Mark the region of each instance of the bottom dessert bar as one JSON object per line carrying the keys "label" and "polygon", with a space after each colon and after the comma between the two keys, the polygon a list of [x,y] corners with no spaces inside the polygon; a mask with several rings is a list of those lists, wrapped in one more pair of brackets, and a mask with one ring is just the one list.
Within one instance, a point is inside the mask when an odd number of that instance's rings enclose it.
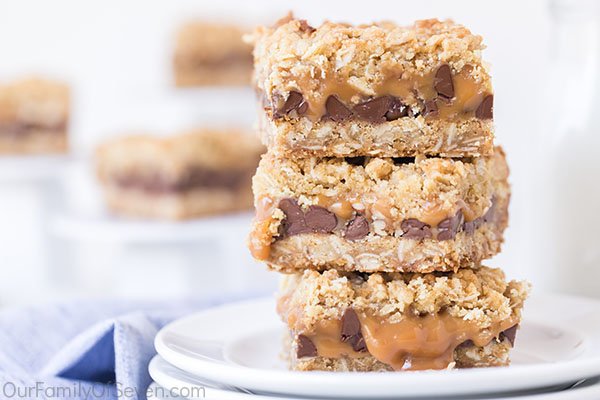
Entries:
{"label": "bottom dessert bar", "polygon": [[501,366],[510,364],[509,352],[513,345],[520,320],[522,307],[529,288],[527,283],[515,281],[506,282],[503,271],[480,266],[477,270],[463,269],[457,272],[420,274],[375,273],[371,274],[345,273],[333,270],[322,272],[306,271],[302,274],[288,275],[283,278],[278,299],[278,311],[290,330],[287,344],[291,370],[361,371],[412,370]]}

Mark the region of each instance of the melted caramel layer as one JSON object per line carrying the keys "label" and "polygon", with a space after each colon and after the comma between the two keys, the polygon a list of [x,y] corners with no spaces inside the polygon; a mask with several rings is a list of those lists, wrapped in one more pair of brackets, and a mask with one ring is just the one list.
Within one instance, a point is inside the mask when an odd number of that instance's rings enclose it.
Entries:
{"label": "melted caramel layer", "polygon": [[[358,313],[361,324],[361,330],[369,352],[373,357],[397,370],[445,369],[453,362],[455,349],[464,342],[470,341],[477,347],[485,346],[504,331],[516,325],[517,321],[514,316],[483,330],[474,323],[445,313],[421,316],[405,315],[401,321],[393,323],[381,318],[368,315],[364,313]],[[319,356],[328,358],[353,357],[364,357],[365,353],[355,352],[350,345],[341,341],[340,337],[342,328],[341,320],[329,320],[320,322],[311,334],[304,333],[315,345]]]}
{"label": "melted caramel layer", "polygon": [[[341,231],[346,224],[357,214],[364,215],[372,225],[374,217],[385,222],[385,229],[392,235],[402,222],[392,216],[391,208],[384,198],[367,207],[356,198],[343,199],[320,196],[318,200],[317,205],[326,209],[335,214],[338,220],[338,225],[334,232]],[[267,197],[263,197],[257,201],[254,228],[249,237],[249,248],[253,257],[258,260],[268,260],[270,253],[270,244],[277,239],[269,230],[273,219],[273,212],[279,202]],[[430,226],[437,232],[436,227],[443,221],[455,216],[460,212],[464,212],[464,221],[472,225],[474,230],[486,222],[486,217],[493,218],[487,214],[494,210],[491,210],[492,206],[482,215],[476,216],[468,205],[463,202],[452,210],[445,210],[434,204],[430,204],[423,215],[417,219]],[[459,229],[468,231],[465,226]]]}
{"label": "melted caramel layer", "polygon": [[[302,115],[316,121],[327,115],[326,101],[330,96],[334,96],[349,109],[366,100],[388,96],[393,96],[409,107],[420,108],[419,112],[428,117],[432,117],[446,119],[455,117],[459,115],[467,117],[476,117],[476,111],[487,95],[491,94],[492,90],[488,82],[477,82],[471,74],[473,67],[467,64],[460,72],[452,74],[452,82],[454,89],[454,95],[451,99],[439,95],[435,88],[436,76],[436,70],[431,71],[424,75],[410,76],[397,71],[388,71],[384,80],[374,88],[374,93],[365,94],[346,77],[331,76],[323,78],[319,91],[301,92],[302,84],[300,79],[289,78],[290,80],[299,82],[299,89],[308,106]],[[430,106],[435,103],[436,112],[426,112],[427,102]],[[272,101],[273,113],[278,109],[276,101]],[[354,118],[358,118],[355,114]]]}

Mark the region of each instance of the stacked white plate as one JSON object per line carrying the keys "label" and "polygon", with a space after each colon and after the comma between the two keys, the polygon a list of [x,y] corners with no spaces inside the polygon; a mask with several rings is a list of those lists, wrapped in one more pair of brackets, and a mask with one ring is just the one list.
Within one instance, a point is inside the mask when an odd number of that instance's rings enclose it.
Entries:
{"label": "stacked white plate", "polygon": [[204,311],[173,322],[160,331],[155,340],[158,355],[150,362],[149,371],[156,384],[153,393],[162,392],[189,398],[242,400],[247,399],[279,400],[284,399],[467,399],[571,400],[600,400],[600,301],[581,298],[555,295],[539,295],[531,298],[526,305],[526,311],[512,356],[513,364],[509,367],[476,369],[390,373],[289,372],[281,356],[284,327],[276,315],[274,302],[270,299],[246,301]]}

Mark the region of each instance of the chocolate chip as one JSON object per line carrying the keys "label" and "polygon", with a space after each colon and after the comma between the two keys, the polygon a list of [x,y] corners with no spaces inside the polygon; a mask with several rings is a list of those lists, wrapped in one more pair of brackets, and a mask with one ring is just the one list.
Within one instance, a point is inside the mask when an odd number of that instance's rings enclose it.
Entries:
{"label": "chocolate chip", "polygon": [[429,100],[425,101],[423,115],[425,116],[432,115],[436,115],[438,112],[438,107],[436,102],[434,98],[433,100]]}
{"label": "chocolate chip", "polygon": [[403,104],[400,100],[394,97],[388,111],[385,115],[386,121],[391,121],[396,120],[402,117],[406,117],[409,113],[409,108]]}
{"label": "chocolate chip", "polygon": [[502,332],[501,331],[500,338],[501,340],[505,338],[510,342],[512,347],[514,347],[518,325],[514,325],[514,326]]}
{"label": "chocolate chip", "polygon": [[283,233],[288,236],[311,232],[306,223],[304,213],[296,200],[290,199],[282,199],[279,203],[278,207],[283,211],[286,217],[282,224]]}
{"label": "chocolate chip", "polygon": [[339,100],[335,96],[331,95],[326,99],[326,115],[323,117],[326,119],[330,119],[337,122],[345,120],[349,118],[353,113]]}
{"label": "chocolate chip", "polygon": [[492,202],[490,207],[483,216],[482,218],[482,222],[488,223],[494,221],[496,214],[496,203],[495,199],[492,199]]}
{"label": "chocolate chip", "polygon": [[337,226],[337,218],[335,214],[320,206],[311,205],[305,213],[295,199],[281,199],[278,206],[284,212],[285,218],[282,223],[282,236],[291,236],[299,234],[314,232],[315,233],[331,233]]}
{"label": "chocolate chip", "polygon": [[354,351],[361,352],[367,351],[366,342],[365,344],[364,338],[361,332],[361,325],[358,317],[355,311],[351,308],[347,308],[342,316],[341,341],[345,343],[349,343],[352,347]]}
{"label": "chocolate chip", "polygon": [[349,221],[345,228],[344,232],[344,236],[347,240],[351,240],[353,241],[361,239],[367,236],[370,230],[368,221],[364,216],[359,214]]}
{"label": "chocolate chip", "polygon": [[466,234],[470,235],[473,234],[476,228],[475,227],[475,220],[471,221],[465,221],[463,225],[463,230]]}
{"label": "chocolate chip", "polygon": [[296,91],[291,91],[288,96],[284,104],[281,108],[276,111],[274,116],[277,118],[287,115],[294,111],[299,115],[303,114],[307,111],[308,107],[308,103],[304,99],[302,94]]}
{"label": "chocolate chip", "polygon": [[475,114],[477,118],[482,119],[493,119],[493,95],[491,94],[484,97],[484,98],[476,110]]}
{"label": "chocolate chip", "polygon": [[304,115],[308,109],[308,104],[305,100],[296,110],[298,115]]}
{"label": "chocolate chip", "polygon": [[311,339],[301,333],[297,338],[297,358],[314,357],[318,356],[317,349]]}
{"label": "chocolate chip", "polygon": [[386,121],[386,115],[389,111],[392,105],[393,101],[392,96],[384,96],[382,97],[374,98],[354,106],[353,111],[361,118],[367,121],[375,123],[382,122]]}
{"label": "chocolate chip", "polygon": [[402,237],[409,239],[418,239],[430,238],[432,235],[430,228],[430,226],[414,218],[410,218],[402,221],[401,226],[403,233]]}
{"label": "chocolate chip", "polygon": [[352,165],[359,166],[363,166],[365,162],[366,158],[367,157],[362,156],[358,156],[356,157],[345,157],[345,161],[350,164]]}
{"label": "chocolate chip", "polygon": [[435,75],[434,82],[434,87],[438,94],[438,95],[447,99],[451,99],[455,96],[455,92],[452,77],[452,72],[450,67],[447,63],[439,67]]}
{"label": "chocolate chip", "polygon": [[454,239],[460,227],[462,226],[464,219],[462,211],[459,210],[453,217],[447,218],[440,222],[437,227],[438,230],[437,239],[441,241]]}
{"label": "chocolate chip", "polygon": [[305,222],[309,229],[313,232],[326,233],[330,233],[336,228],[337,224],[337,218],[335,214],[322,207],[312,205],[314,206],[310,206],[304,216]]}

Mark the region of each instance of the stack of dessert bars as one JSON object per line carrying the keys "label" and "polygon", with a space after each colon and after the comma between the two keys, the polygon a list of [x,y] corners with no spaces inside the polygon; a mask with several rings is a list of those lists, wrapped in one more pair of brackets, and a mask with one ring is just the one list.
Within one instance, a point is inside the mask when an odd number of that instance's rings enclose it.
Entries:
{"label": "stack of dessert bars", "polygon": [[509,197],[508,170],[503,150],[493,145],[493,96],[489,73],[481,59],[482,39],[452,21],[424,20],[406,28],[389,23],[355,26],[327,22],[317,28],[289,16],[270,28],[259,27],[253,35],[255,63],[254,80],[261,102],[259,130],[268,151],[263,157],[253,181],[256,215],[249,241],[253,256],[284,275],[278,297],[278,312],[289,329],[287,343],[290,367],[296,370],[359,371],[438,369],[508,365],[529,284],[506,280],[501,270],[481,266],[481,262],[499,252],[507,222]]}

